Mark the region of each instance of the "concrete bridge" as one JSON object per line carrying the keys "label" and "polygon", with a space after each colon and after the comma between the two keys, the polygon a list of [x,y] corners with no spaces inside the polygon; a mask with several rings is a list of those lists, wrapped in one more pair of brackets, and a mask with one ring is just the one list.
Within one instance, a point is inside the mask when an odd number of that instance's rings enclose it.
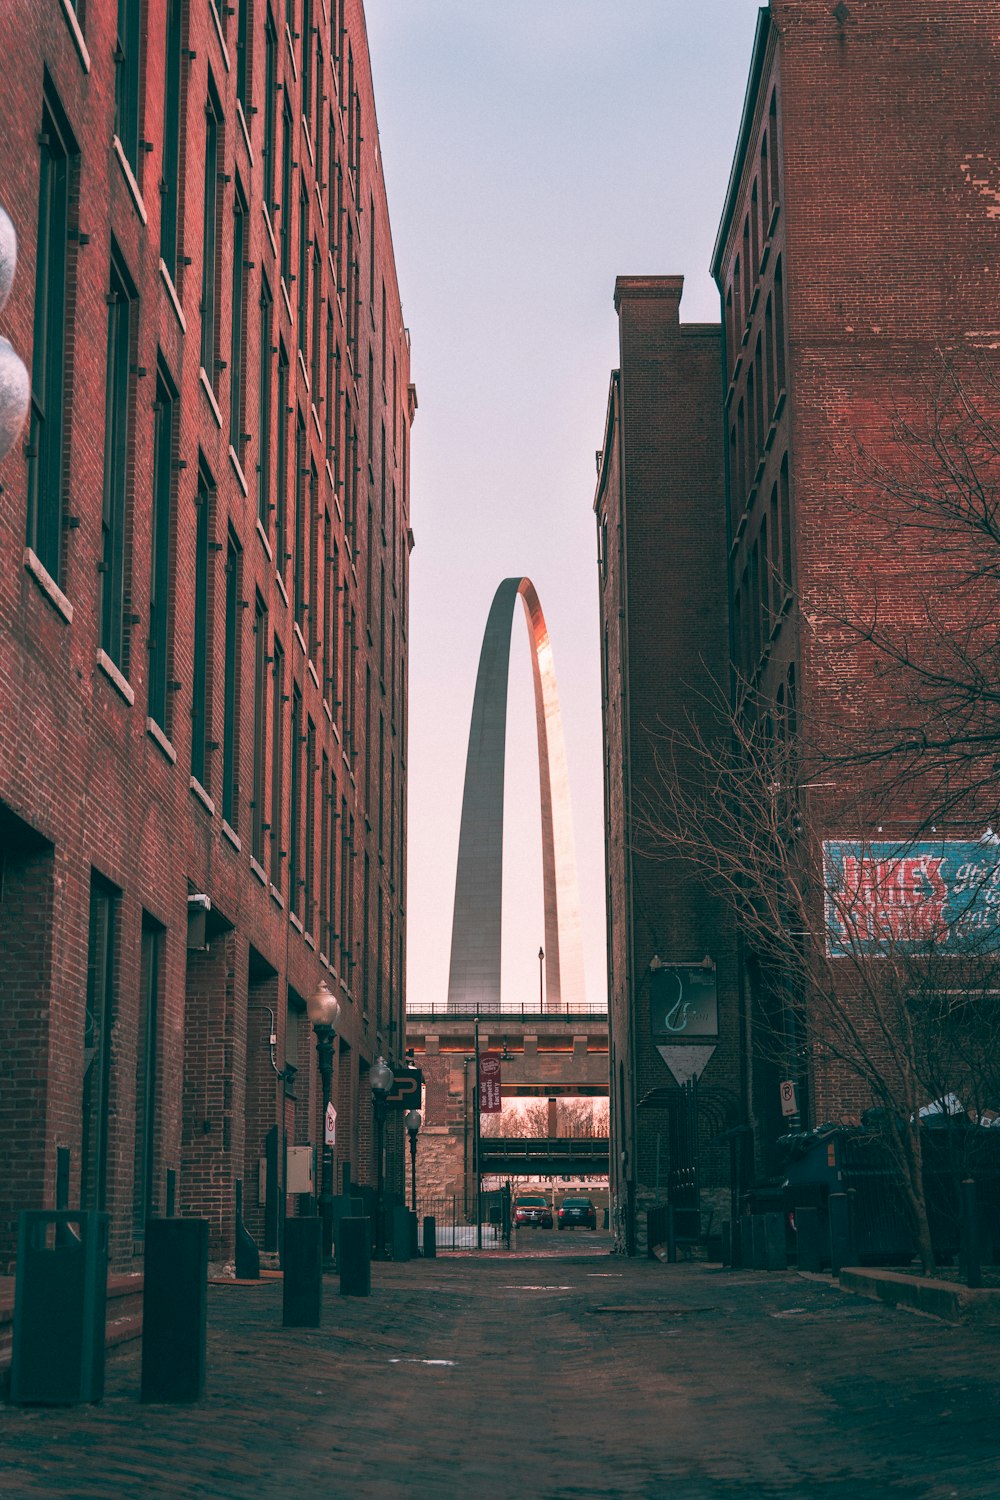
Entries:
{"label": "concrete bridge", "polygon": [[[609,1089],[608,1022],[606,1011],[501,1010],[460,1014],[445,1009],[407,1013],[407,1045],[424,1076],[424,1123],[419,1135],[419,1197],[459,1197],[468,1205],[474,1196],[474,1101],[476,1034],[480,1051],[500,1054],[503,1098],[608,1097]],[[571,1146],[569,1137],[553,1138],[551,1149],[543,1150],[544,1139],[532,1139],[530,1156],[525,1140],[487,1138],[483,1143],[483,1170],[503,1176],[604,1175],[607,1171],[607,1141],[585,1136]]]}

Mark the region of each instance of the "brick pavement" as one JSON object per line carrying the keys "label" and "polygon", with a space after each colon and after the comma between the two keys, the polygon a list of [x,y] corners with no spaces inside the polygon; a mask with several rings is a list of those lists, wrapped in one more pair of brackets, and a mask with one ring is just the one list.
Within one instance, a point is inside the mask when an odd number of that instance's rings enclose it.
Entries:
{"label": "brick pavement", "polygon": [[270,1500],[274,1497],[465,1497],[668,1497],[672,1500],[812,1500],[995,1500],[1000,1493],[996,1338],[851,1298],[827,1283],[785,1274],[727,1272],[695,1263],[670,1266],[597,1254],[608,1241],[538,1235],[524,1254],[375,1266],[371,1299],[342,1299],[328,1286],[321,1331],[281,1329],[279,1284],[211,1289],[209,1305],[209,1380],[205,1400],[185,1408],[138,1404],[138,1347],[110,1356],[106,1399],[97,1407],[62,1410],[0,1408],[0,1493],[4,1500],[188,1500]]}

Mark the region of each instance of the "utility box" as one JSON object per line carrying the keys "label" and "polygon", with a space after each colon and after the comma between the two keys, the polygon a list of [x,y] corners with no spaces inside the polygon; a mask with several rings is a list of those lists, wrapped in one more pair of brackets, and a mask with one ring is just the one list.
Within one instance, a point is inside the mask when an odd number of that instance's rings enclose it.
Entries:
{"label": "utility box", "polygon": [[32,1210],[21,1213],[19,1223],[10,1398],[14,1404],[73,1404],[99,1401],[103,1396],[109,1215],[100,1212]]}
{"label": "utility box", "polygon": [[288,1146],[286,1156],[286,1191],[288,1195],[301,1194],[313,1194],[315,1190],[314,1147],[308,1146]]}

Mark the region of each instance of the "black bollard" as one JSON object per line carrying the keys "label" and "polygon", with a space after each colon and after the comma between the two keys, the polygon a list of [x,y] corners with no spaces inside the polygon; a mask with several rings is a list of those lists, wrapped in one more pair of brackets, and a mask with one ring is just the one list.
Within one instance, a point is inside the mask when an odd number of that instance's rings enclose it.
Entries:
{"label": "black bollard", "polygon": [[436,1258],[436,1220],[434,1216],[425,1216],[423,1220],[423,1258]]}
{"label": "black bollard", "polygon": [[397,1204],[392,1209],[390,1222],[392,1257],[394,1261],[408,1261],[411,1257],[410,1214],[408,1209]]}
{"label": "black bollard", "polygon": [[731,1265],[733,1269],[741,1269],[744,1265],[744,1248],[746,1241],[746,1232],[747,1220],[745,1216],[741,1216],[731,1221],[730,1232]]}
{"label": "black bollard", "polygon": [[260,1278],[260,1255],[256,1243],[246,1228],[243,1218],[243,1187],[241,1178],[235,1181],[235,1278],[242,1280],[254,1280]]}
{"label": "black bollard", "polygon": [[409,1214],[410,1236],[410,1250],[411,1258],[418,1258],[420,1254],[419,1241],[418,1218],[416,1212],[410,1211]]}
{"label": "black bollard", "polygon": [[297,1218],[286,1218],[284,1226],[283,1289],[283,1327],[319,1327],[321,1319],[322,1287],[322,1220],[316,1216]]}
{"label": "black bollard", "polygon": [[368,1217],[352,1216],[341,1218],[339,1226],[338,1255],[341,1295],[354,1296],[369,1296],[371,1289],[371,1226]]}
{"label": "black bollard", "polygon": [[819,1214],[818,1207],[795,1207],[797,1265],[799,1270],[814,1273],[820,1272],[823,1260]]}
{"label": "black bollard", "polygon": [[853,1265],[856,1259],[853,1248],[851,1228],[850,1202],[846,1193],[830,1193],[828,1200],[831,1272],[836,1277],[843,1267]]}
{"label": "black bollard", "polygon": [[146,1402],[185,1402],[200,1399],[205,1385],[208,1253],[208,1221],[199,1219],[165,1218],[147,1220],[145,1240],[140,1401]]}
{"label": "black bollard", "polygon": [[729,1221],[724,1221],[721,1226],[721,1259],[723,1266],[732,1266],[732,1258],[731,1225]]}

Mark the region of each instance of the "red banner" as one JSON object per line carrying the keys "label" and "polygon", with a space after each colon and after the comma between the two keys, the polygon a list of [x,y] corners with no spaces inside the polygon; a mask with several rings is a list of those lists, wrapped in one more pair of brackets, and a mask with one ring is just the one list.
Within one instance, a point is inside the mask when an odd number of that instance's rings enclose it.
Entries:
{"label": "red banner", "polygon": [[486,1052],[481,1055],[479,1061],[479,1108],[481,1114],[499,1113],[502,1109],[501,1071],[501,1058],[499,1054]]}

